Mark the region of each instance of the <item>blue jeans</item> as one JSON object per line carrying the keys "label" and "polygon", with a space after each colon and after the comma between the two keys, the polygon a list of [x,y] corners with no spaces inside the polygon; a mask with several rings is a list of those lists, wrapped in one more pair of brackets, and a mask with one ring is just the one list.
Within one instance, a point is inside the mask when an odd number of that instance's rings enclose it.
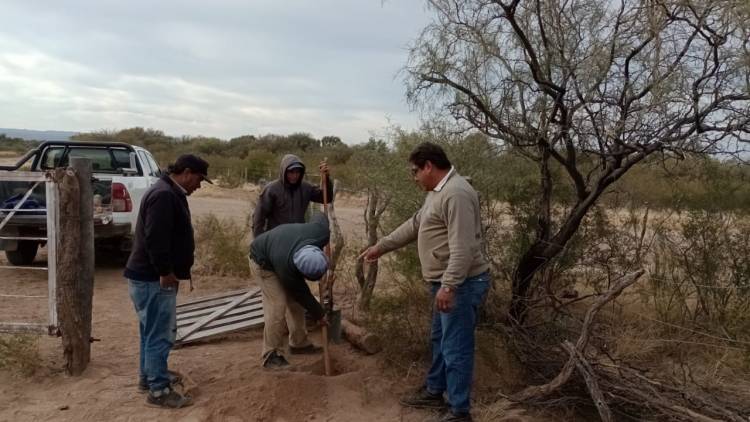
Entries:
{"label": "blue jeans", "polygon": [[[430,393],[437,394],[447,393],[447,397],[451,410],[455,414],[464,414],[470,411],[470,398],[474,361],[475,329],[478,309],[484,300],[489,287],[490,279],[489,272],[468,278],[455,290],[455,303],[453,309],[446,313],[433,310],[431,334],[432,364],[428,373],[425,386]],[[432,283],[431,290],[433,301],[437,292],[440,287],[440,283]]]}
{"label": "blue jeans", "polygon": [[140,357],[139,372],[141,379],[146,379],[151,391],[159,391],[170,385],[169,381],[167,359],[175,341],[176,329],[176,287],[162,288],[159,282],[149,281],[128,280],[130,296],[134,305],[139,321],[140,345]]}

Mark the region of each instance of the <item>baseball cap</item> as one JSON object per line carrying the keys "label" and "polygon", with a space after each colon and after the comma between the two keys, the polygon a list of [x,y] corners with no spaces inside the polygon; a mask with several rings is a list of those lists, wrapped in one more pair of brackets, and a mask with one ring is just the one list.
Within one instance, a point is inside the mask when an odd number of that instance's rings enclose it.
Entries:
{"label": "baseball cap", "polygon": [[319,280],[325,274],[328,269],[328,259],[320,248],[308,245],[297,250],[293,256],[293,263],[297,268],[307,279],[315,281]]}
{"label": "baseball cap", "polygon": [[180,156],[179,156],[175,162],[174,166],[178,168],[188,168],[192,171],[196,173],[201,174],[203,180],[210,184],[214,183],[207,177],[207,172],[209,165],[206,161],[195,155],[191,154],[185,154]]}

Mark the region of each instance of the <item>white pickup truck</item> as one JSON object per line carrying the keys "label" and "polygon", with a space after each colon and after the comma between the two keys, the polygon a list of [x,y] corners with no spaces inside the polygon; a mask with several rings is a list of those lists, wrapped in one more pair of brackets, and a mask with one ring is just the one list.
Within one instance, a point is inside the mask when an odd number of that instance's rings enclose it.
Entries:
{"label": "white pickup truck", "polygon": [[[44,171],[68,165],[69,157],[85,157],[92,161],[95,217],[94,235],[98,247],[113,247],[127,251],[131,246],[141,199],[149,187],[156,182],[161,175],[161,170],[150,152],[140,147],[122,143],[100,142],[56,142],[43,143],[29,152],[13,166],[0,166],[0,171]],[[46,237],[45,186],[38,186],[21,206],[28,211],[14,215],[0,230],[2,237]],[[14,265],[31,265],[36,255],[41,242],[33,240],[0,240],[0,250],[4,250],[7,258]],[[30,182],[0,182],[0,222],[31,187]],[[39,207],[38,213],[32,210]]]}

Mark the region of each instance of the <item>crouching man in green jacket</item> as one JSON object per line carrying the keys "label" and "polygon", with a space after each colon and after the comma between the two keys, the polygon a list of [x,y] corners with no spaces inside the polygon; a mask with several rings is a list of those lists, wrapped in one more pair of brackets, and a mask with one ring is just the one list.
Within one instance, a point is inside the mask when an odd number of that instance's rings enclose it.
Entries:
{"label": "crouching man in green jacket", "polygon": [[264,313],[264,343],[262,355],[264,368],[276,369],[288,366],[286,332],[288,327],[288,339],[289,351],[293,354],[307,354],[320,352],[321,348],[314,345],[308,340],[304,314],[305,310],[321,325],[327,324],[323,308],[312,294],[305,280],[317,281],[327,272],[329,262],[322,249],[329,241],[330,231],[327,217],[322,214],[317,214],[312,217],[311,222],[280,225],[256,237],[251,244],[249,258],[261,288]]}

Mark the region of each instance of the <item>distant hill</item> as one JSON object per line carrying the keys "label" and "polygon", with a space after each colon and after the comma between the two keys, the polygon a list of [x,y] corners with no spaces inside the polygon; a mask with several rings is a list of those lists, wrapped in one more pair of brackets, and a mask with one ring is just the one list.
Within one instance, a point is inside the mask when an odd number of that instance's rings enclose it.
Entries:
{"label": "distant hill", "polygon": [[9,138],[20,138],[26,140],[51,141],[62,141],[69,140],[70,137],[79,133],[80,132],[43,130],[12,129],[10,128],[0,128],[0,134],[4,134]]}

